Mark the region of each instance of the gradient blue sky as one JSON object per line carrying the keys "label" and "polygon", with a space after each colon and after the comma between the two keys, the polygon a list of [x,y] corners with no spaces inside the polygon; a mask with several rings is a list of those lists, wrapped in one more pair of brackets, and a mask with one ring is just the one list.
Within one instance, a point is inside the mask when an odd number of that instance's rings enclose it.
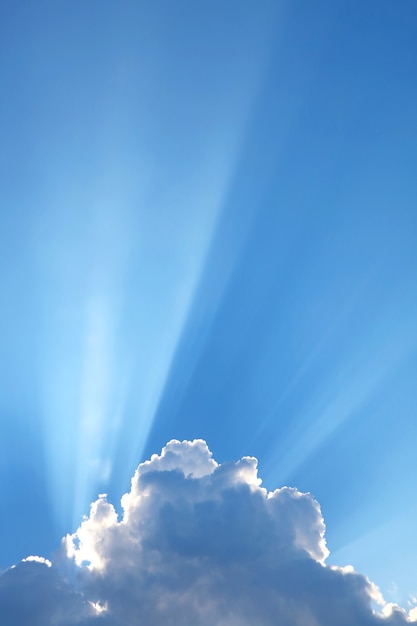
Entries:
{"label": "gradient blue sky", "polygon": [[380,585],[387,598],[404,603],[417,592],[416,465],[417,417],[417,83],[417,3],[413,1],[213,1],[209,3],[188,0],[32,2],[28,0],[0,5],[1,97],[0,272],[0,493],[1,533],[0,569],[32,553],[49,557],[65,533],[74,531],[97,493],[106,491],[115,503],[127,489],[135,466],[173,438],[205,438],[219,462],[246,454],[257,456],[266,488],[288,484],[313,493],[322,506],[332,562],[350,563]]}

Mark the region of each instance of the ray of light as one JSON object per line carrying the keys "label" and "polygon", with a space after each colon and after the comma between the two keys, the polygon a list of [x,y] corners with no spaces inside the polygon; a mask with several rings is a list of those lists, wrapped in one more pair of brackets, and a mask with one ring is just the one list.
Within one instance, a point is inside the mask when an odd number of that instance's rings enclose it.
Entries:
{"label": "ray of light", "polygon": [[[51,477],[51,499],[61,525],[77,522],[98,489],[104,488],[112,476],[117,455],[124,460],[123,481],[142,455],[166,378],[196,290],[238,153],[248,115],[256,92],[260,71],[255,62],[252,77],[247,76],[235,88],[241,99],[237,109],[235,100],[229,104],[234,123],[209,138],[199,160],[188,164],[161,164],[159,173],[140,167],[137,181],[132,175],[132,164],[123,170],[133,148],[127,138],[124,147],[108,119],[106,128],[109,144],[98,162],[93,177],[79,168],[71,171],[73,179],[69,181],[61,172],[53,182],[47,177],[43,188],[49,188],[45,211],[38,224],[38,230],[49,231],[48,246],[37,249],[42,285],[47,285],[40,297],[44,328],[40,338],[44,427]],[[144,157],[135,155],[134,163],[144,163]],[[124,118],[121,110],[115,119]]]}
{"label": "ray of light", "polygon": [[[416,339],[414,335],[414,321],[416,313],[412,307],[403,313],[395,328],[391,330],[389,335],[384,336],[384,331],[392,322],[394,311],[389,309],[381,314],[379,320],[372,320],[372,325],[365,328],[362,336],[358,336],[354,344],[349,346],[332,364],[332,370],[322,374],[320,385],[315,391],[313,397],[307,397],[291,420],[293,425],[279,443],[279,452],[272,453],[269,465],[271,471],[285,482],[339,429],[344,422],[355,415],[383,386],[390,377],[417,349]],[[297,393],[296,383],[292,393]]]}
{"label": "ray of light", "polygon": [[[417,585],[412,586],[409,582],[414,579],[413,573],[414,569],[411,561],[406,562],[398,556],[404,553],[413,553],[417,547],[415,534],[410,527],[408,520],[415,517],[416,508],[414,503],[410,502],[407,510],[399,512],[394,509],[383,523],[375,523],[366,533],[357,531],[355,539],[339,547],[331,553],[329,562],[336,564],[352,564],[357,570],[362,572],[379,585],[383,594],[387,601],[395,602],[402,606],[414,606],[417,595]],[[350,524],[354,524],[359,520],[350,520]],[[365,514],[362,510],[361,515]]]}

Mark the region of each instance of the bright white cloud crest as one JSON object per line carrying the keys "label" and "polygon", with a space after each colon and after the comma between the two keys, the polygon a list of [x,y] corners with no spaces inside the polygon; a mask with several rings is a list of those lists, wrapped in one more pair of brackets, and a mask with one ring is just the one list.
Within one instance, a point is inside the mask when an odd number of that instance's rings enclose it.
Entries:
{"label": "bright white cloud crest", "polygon": [[[172,441],[158,454],[139,466],[132,480],[130,492],[123,496],[121,519],[103,494],[91,506],[90,515],[85,518],[77,532],[64,540],[65,558],[74,561],[78,577],[78,592],[61,584],[63,597],[55,598],[55,602],[71,605],[72,617],[70,622],[60,611],[43,612],[43,625],[77,624],[116,626],[277,626],[351,626],[394,625],[410,623],[413,618],[397,607],[385,605],[376,588],[368,579],[349,568],[338,568],[324,564],[328,553],[324,537],[325,528],[319,505],[311,496],[287,487],[268,493],[258,479],[256,458],[245,457],[235,463],[216,464],[204,440],[189,442]],[[42,563],[30,561],[14,568],[15,582],[22,585],[20,592],[24,596],[24,566],[46,569]],[[0,608],[10,577],[10,570],[0,577]],[[53,564],[48,577],[40,576],[37,584],[50,584],[58,574]],[[10,625],[19,623],[9,602],[6,606]],[[380,613],[376,613],[371,605],[374,600],[382,604]],[[39,623],[35,614],[27,624],[31,626]]]}

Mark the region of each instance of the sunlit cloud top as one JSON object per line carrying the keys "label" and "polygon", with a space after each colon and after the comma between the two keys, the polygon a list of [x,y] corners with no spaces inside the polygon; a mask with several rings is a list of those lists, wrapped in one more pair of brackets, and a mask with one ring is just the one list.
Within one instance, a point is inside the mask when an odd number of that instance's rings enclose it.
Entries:
{"label": "sunlit cloud top", "polygon": [[[290,626],[321,625],[389,626],[416,623],[415,606],[408,611],[384,599],[377,586],[351,566],[328,565],[324,522],[318,502],[310,495],[286,486],[269,492],[261,485],[255,457],[244,457],[235,462],[217,464],[204,440],[182,441],[173,440],[149,460],[139,465],[132,479],[130,491],[123,496],[121,519],[104,493],[99,496],[75,533],[65,537],[59,559],[54,565],[40,557],[30,557],[0,576],[0,612],[13,625],[23,621],[29,626],[41,624],[61,626],[76,623],[132,626],[140,621],[153,626],[169,623],[193,623],[197,626],[262,624],[268,626],[284,623]],[[76,590],[63,575],[64,570],[77,574]]]}

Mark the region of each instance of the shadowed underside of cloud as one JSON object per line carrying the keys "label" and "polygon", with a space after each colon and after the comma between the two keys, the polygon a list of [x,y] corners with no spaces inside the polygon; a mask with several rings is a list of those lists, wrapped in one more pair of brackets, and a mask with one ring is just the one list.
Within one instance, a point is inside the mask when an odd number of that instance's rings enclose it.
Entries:
{"label": "shadowed underside of cloud", "polygon": [[[91,506],[90,514],[75,533],[64,538],[60,561],[73,564],[76,571],[76,586],[67,582],[56,566],[33,557],[0,575],[0,624],[36,626],[67,626],[74,624],[85,626],[318,626],[393,626],[417,621],[416,615],[406,613],[398,607],[385,604],[376,587],[364,576],[348,568],[338,568],[326,565],[327,550],[324,536],[325,528],[319,505],[311,496],[287,487],[268,493],[258,480],[256,458],[245,457],[235,463],[216,464],[204,440],[189,442],[172,441],[158,454],[139,466],[131,482],[131,491],[122,497],[123,516],[119,520],[114,508],[102,494]],[[381,613],[372,609],[379,602]]]}

